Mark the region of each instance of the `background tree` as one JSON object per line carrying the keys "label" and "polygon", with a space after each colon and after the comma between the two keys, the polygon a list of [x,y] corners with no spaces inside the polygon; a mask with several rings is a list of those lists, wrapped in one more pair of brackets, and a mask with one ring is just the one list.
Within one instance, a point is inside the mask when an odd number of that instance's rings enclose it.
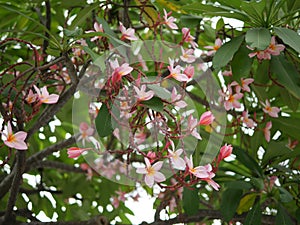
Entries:
{"label": "background tree", "polygon": [[[299,195],[300,116],[299,105],[300,96],[299,53],[299,15],[300,3],[296,0],[272,0],[250,1],[238,0],[196,1],[192,0],[178,1],[87,1],[81,0],[16,1],[0,1],[0,27],[1,31],[0,48],[0,101],[1,123],[0,224],[44,224],[35,217],[41,212],[58,221],[50,224],[131,224],[126,215],[133,213],[123,204],[128,198],[139,200],[137,189],[141,184],[148,193],[157,197],[154,206],[156,212],[153,224],[195,223],[212,224],[214,219],[220,219],[225,224],[300,224]],[[235,27],[228,23],[228,18],[235,19],[242,23],[241,27]]]}

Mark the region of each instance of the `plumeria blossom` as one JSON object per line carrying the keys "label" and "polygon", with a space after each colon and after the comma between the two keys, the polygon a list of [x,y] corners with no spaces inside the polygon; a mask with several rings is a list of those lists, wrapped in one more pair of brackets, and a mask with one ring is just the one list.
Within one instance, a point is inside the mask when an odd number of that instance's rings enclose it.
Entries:
{"label": "plumeria blossom", "polygon": [[5,130],[2,133],[2,139],[4,142],[4,144],[10,148],[14,148],[18,150],[27,150],[28,148],[27,144],[25,142],[26,136],[27,138],[27,133],[23,131],[18,131],[18,132],[14,134],[12,130],[11,124],[9,121],[8,123]]}
{"label": "plumeria blossom", "polygon": [[199,47],[198,46],[198,44],[194,41],[195,39],[196,38],[191,35],[190,34],[190,29],[189,29],[185,27],[183,29],[182,27],[183,39],[182,37],[183,42],[190,43],[193,48]]}
{"label": "plumeria blossom", "polygon": [[186,166],[186,163],[184,159],[179,156],[183,153],[183,149],[181,149],[181,148],[175,151],[175,147],[173,142],[171,142],[172,150],[168,149],[168,154],[169,152],[168,156],[170,159],[175,169],[184,170]]}
{"label": "plumeria blossom", "polygon": [[165,24],[171,29],[178,29],[178,27],[174,22],[176,19],[173,17],[168,17],[170,16],[172,12],[167,13],[165,9],[163,9],[164,13],[163,20],[164,18],[164,24]]}
{"label": "plumeria blossom", "polygon": [[128,63],[123,63],[120,67],[117,59],[113,60],[115,61],[110,61],[110,65],[114,71],[113,70],[112,77],[112,83],[114,84],[118,82],[122,79],[122,77],[129,74],[133,69],[134,68],[130,67]]}
{"label": "plumeria blossom", "polygon": [[169,58],[169,66],[167,67],[170,73],[171,74],[167,77],[172,77],[177,80],[182,82],[186,82],[189,79],[185,74],[181,73],[182,68],[180,67],[182,66],[178,65],[175,68],[174,65],[174,60],[173,60]]}
{"label": "plumeria blossom", "polygon": [[253,128],[256,124],[255,123],[252,119],[249,118],[248,111],[243,111],[242,116],[242,120],[245,125],[249,128]]}
{"label": "plumeria blossom", "polygon": [[92,148],[83,148],[75,147],[71,147],[67,149],[67,153],[69,158],[76,158],[78,157],[84,152],[91,149]]}
{"label": "plumeria blossom", "polygon": [[207,55],[210,56],[214,54],[222,45],[222,40],[219,38],[218,37],[215,41],[214,45],[212,46],[205,46],[204,48],[211,50],[207,52]]}
{"label": "plumeria blossom", "polygon": [[210,164],[209,164],[207,165],[206,165],[209,175],[207,178],[203,178],[202,180],[206,181],[211,187],[217,191],[218,191],[220,187],[221,186],[217,183],[212,179],[215,175],[216,174],[212,172],[212,168]]}
{"label": "plumeria blossom", "polygon": [[140,174],[145,174],[145,178],[144,178],[146,185],[150,187],[150,188],[153,187],[155,181],[159,183],[162,182],[166,180],[165,175],[158,171],[162,168],[163,162],[161,161],[155,162],[152,166],[148,158],[143,159],[145,160],[146,167],[144,168],[137,168],[136,172]]}
{"label": "plumeria blossom", "polygon": [[227,111],[234,108],[240,108],[241,106],[240,102],[238,100],[242,98],[243,96],[243,94],[239,92],[233,94],[232,89],[230,85],[228,85],[227,88],[227,93],[225,93],[221,91],[219,91],[220,96],[223,98],[224,103],[224,107]]}
{"label": "plumeria blossom", "polygon": [[192,78],[194,75],[194,69],[195,71],[194,66],[189,65],[184,69],[183,74],[185,74],[189,79]]}
{"label": "plumeria blossom", "polygon": [[79,127],[80,135],[78,139],[78,140],[82,140],[83,147],[85,145],[85,141],[91,142],[90,141],[90,136],[92,136],[94,132],[94,129],[90,127],[87,123],[83,122],[81,122]]}
{"label": "plumeria blossom", "polygon": [[206,165],[207,166],[200,166],[194,167],[193,163],[193,159],[191,154],[190,159],[186,156],[185,157],[185,161],[188,168],[189,173],[190,173],[197,177],[202,179],[205,178],[209,178],[209,173],[212,169],[211,170],[211,165],[210,167]]}
{"label": "plumeria blossom", "polygon": [[200,140],[202,139],[200,135],[197,130],[197,127],[199,124],[196,118],[194,118],[191,114],[188,118],[188,130],[189,134],[190,134],[196,138]]}
{"label": "plumeria blossom", "polygon": [[135,30],[132,28],[128,28],[127,30],[121,22],[120,21],[120,25],[119,28],[122,34],[121,39],[121,40],[125,40],[125,39],[133,41],[134,40],[138,40],[138,39],[135,35]]}
{"label": "plumeria blossom", "polygon": [[86,163],[82,163],[81,162],[80,167],[82,170],[87,172],[87,180],[91,180],[93,175],[93,171],[91,167]]}
{"label": "plumeria blossom", "polygon": [[241,78],[241,85],[239,84],[235,81],[234,80],[231,84],[231,86],[239,86],[242,90],[246,92],[250,92],[251,91],[249,85],[254,82],[254,79],[252,78],[247,78],[245,79]]}
{"label": "plumeria blossom", "polygon": [[271,141],[270,140],[270,130],[272,127],[272,122],[270,121],[266,123],[266,126],[263,130],[264,136],[267,142]]}
{"label": "plumeria blossom", "polygon": [[280,52],[284,50],[285,48],[285,46],[281,44],[276,44],[275,37],[276,36],[272,36],[270,46],[269,44],[267,51],[268,49],[268,52],[272,55],[280,55]]}
{"label": "plumeria blossom", "polygon": [[134,86],[135,91],[137,95],[136,94],[136,98],[139,100],[137,101],[146,101],[151,99],[154,95],[154,91],[151,90],[146,92],[145,89],[146,91],[146,85],[142,85],[140,90],[138,87]]}
{"label": "plumeria blossom", "polygon": [[42,103],[49,104],[53,104],[57,103],[58,99],[59,99],[59,95],[55,94],[49,94],[49,93],[46,86],[45,86],[40,89],[36,86],[35,85],[33,86],[38,96],[38,99],[40,104]]}
{"label": "plumeria blossom", "polygon": [[[94,26],[94,30],[91,30],[85,32],[87,33],[96,32],[100,32],[104,33],[104,30],[102,24],[95,22],[93,26]],[[96,36],[92,38],[91,37],[91,41],[95,41],[99,39],[99,40],[103,37],[101,36]]]}
{"label": "plumeria blossom", "polygon": [[220,148],[220,152],[217,159],[217,163],[218,163],[224,159],[228,157],[232,154],[232,149],[233,151],[232,145],[227,145],[227,142],[225,145]]}
{"label": "plumeria blossom", "polygon": [[[249,53],[248,55],[251,59],[252,58],[256,56],[258,60],[265,60],[263,59],[269,60],[271,59],[271,55],[267,49],[265,50],[258,50],[254,52]],[[249,49],[253,50],[252,48]]]}
{"label": "plumeria blossom", "polygon": [[182,56],[181,54],[180,59],[184,62],[189,63],[193,63],[196,59],[195,55],[194,54],[194,49],[187,49],[185,50],[181,47]]}
{"label": "plumeria blossom", "polygon": [[211,111],[206,111],[208,112],[204,112],[201,116],[199,120],[199,125],[204,125],[206,126],[212,124],[212,122],[213,122],[215,118],[212,113]]}
{"label": "plumeria blossom", "polygon": [[177,88],[173,87],[171,95],[171,102],[176,106],[179,108],[184,108],[188,105],[187,104],[184,100],[180,100],[182,99],[182,95],[178,94],[176,89]]}
{"label": "plumeria blossom", "polygon": [[38,97],[38,95],[34,93],[32,93],[34,92],[30,89],[27,95],[27,97],[25,93],[22,94],[25,96],[26,96],[25,101],[29,104],[31,104],[37,101]]}
{"label": "plumeria blossom", "polygon": [[157,157],[155,152],[149,151],[147,153],[147,158],[149,159],[150,163],[152,163],[156,160],[156,156]]}
{"label": "plumeria blossom", "polygon": [[271,107],[270,103],[268,99],[266,99],[265,103],[261,102],[261,103],[263,106],[264,107],[263,110],[265,113],[269,114],[269,116],[274,117],[276,117],[274,118],[278,117],[278,112],[279,114],[280,110],[278,107]]}
{"label": "plumeria blossom", "polygon": [[224,70],[222,73],[223,76],[232,76],[232,70]]}

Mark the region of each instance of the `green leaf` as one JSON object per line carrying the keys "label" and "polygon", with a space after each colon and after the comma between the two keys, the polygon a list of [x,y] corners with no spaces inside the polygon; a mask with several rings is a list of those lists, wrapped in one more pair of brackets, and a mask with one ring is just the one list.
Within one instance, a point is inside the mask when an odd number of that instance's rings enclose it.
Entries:
{"label": "green leaf", "polygon": [[164,88],[156,84],[149,84],[151,85],[147,85],[147,87],[155,92],[155,96],[156,94],[159,98],[164,99],[170,99],[171,97],[170,91],[169,93],[165,88]]}
{"label": "green leaf", "polygon": [[74,30],[74,29],[82,24],[87,18],[91,16],[91,12],[96,8],[100,6],[97,4],[91,4],[93,5],[89,5],[81,10],[77,15],[75,19],[73,21],[69,28],[70,30]]}
{"label": "green leaf", "polygon": [[238,50],[241,44],[244,39],[244,37],[243,35],[232,39],[232,40],[226,43],[219,48],[215,54],[215,55],[213,58],[213,65],[216,69],[220,69],[222,67],[227,65],[232,59],[234,55]]}
{"label": "green leaf", "polygon": [[237,189],[248,190],[252,188],[252,185],[248,182],[240,180],[238,181],[234,181],[228,182],[226,183],[226,187],[230,189]]}
{"label": "green leaf", "polygon": [[92,50],[87,46],[83,46],[83,50],[90,55],[93,61],[95,62],[100,56],[101,55],[99,55]]}
{"label": "green leaf", "polygon": [[233,148],[233,152],[236,156],[237,160],[239,161],[247,167],[256,175],[260,177],[262,176],[262,169],[258,164],[246,151],[241,148],[237,146],[234,146]]}
{"label": "green leaf", "polygon": [[[197,214],[199,209],[199,200],[198,189],[195,187],[188,187],[190,188],[184,187],[183,192],[183,208],[186,214],[190,216]],[[194,189],[191,189],[192,188]]]}
{"label": "green leaf", "polygon": [[155,96],[150,99],[146,101],[143,101],[140,103],[147,107],[154,110],[154,111],[161,112],[162,112],[164,107],[163,103],[161,99]]}
{"label": "green leaf", "polygon": [[270,163],[270,161],[274,161],[276,158],[280,158],[283,156],[287,156],[291,151],[290,149],[286,147],[286,142],[271,141],[269,144],[263,157],[263,162],[262,160],[263,165],[266,165]]}
{"label": "green leaf", "polygon": [[299,140],[300,138],[300,133],[299,118],[285,117],[281,117],[272,120],[272,125],[273,125],[272,129],[276,130],[277,129],[283,133],[295,138]]}
{"label": "green leaf", "polygon": [[239,205],[237,209],[238,210],[236,210],[239,215],[245,212],[248,212],[249,210],[253,205],[255,201],[256,197],[259,194],[255,193],[249,193],[242,197],[242,198],[239,203]]}
{"label": "green leaf", "polygon": [[298,108],[299,104],[299,100],[294,97],[290,92],[285,91],[285,89],[283,89],[280,91],[280,95],[283,101],[283,103],[287,105],[292,111],[296,112],[296,111]]}
{"label": "green leaf", "polygon": [[109,135],[113,132],[112,124],[112,120],[111,115],[106,105],[107,104],[102,104],[102,105],[95,120],[95,123],[98,134],[101,137],[105,137]]}
{"label": "green leaf", "polygon": [[222,198],[220,208],[221,213],[225,221],[230,221],[234,215],[239,204],[243,191],[240,189],[228,189],[223,193]]}
{"label": "green leaf", "polygon": [[293,200],[293,196],[283,187],[278,187],[280,195],[280,198],[281,202],[286,203],[287,203]]}
{"label": "green leaf", "polygon": [[292,95],[298,99],[300,99],[300,75],[294,65],[289,62],[282,56],[273,56],[271,59],[271,71],[275,74],[277,75],[278,82],[284,86]]}
{"label": "green leaf", "polygon": [[250,182],[253,186],[254,187],[258,190],[260,190],[260,191],[264,189],[264,180],[262,178],[258,178],[252,177],[250,181]]}
{"label": "green leaf", "polygon": [[283,206],[279,205],[277,214],[275,220],[275,225],[294,225],[293,221],[291,219],[285,210]]}
{"label": "green leaf", "polygon": [[248,213],[244,222],[244,225],[259,225],[261,224],[261,220],[262,216],[261,207],[259,203],[257,203],[257,205],[256,203]]}
{"label": "green leaf", "polygon": [[271,41],[271,35],[268,29],[264,28],[255,28],[248,30],[245,37],[246,43],[252,48],[254,48],[258,50],[262,50],[266,49],[269,45]]}
{"label": "green leaf", "polygon": [[180,21],[182,25],[189,28],[193,28],[199,25],[202,19],[202,17],[191,15],[183,15],[180,17]]}
{"label": "green leaf", "polygon": [[290,29],[286,28],[276,27],[274,27],[274,30],[277,35],[282,39],[284,43],[288,45],[300,54],[300,35],[299,35],[294,31]]}
{"label": "green leaf", "polygon": [[73,30],[64,29],[64,35],[66,35],[68,37],[75,37],[81,35],[82,35],[83,31],[82,28],[79,28],[77,27]]}
{"label": "green leaf", "polygon": [[[253,58],[251,58],[247,55],[251,52],[245,45],[241,46],[234,56],[231,63],[231,66],[234,79],[237,80],[237,78],[240,78],[248,76],[251,70],[253,61]],[[242,62],[244,63],[241,63]]]}

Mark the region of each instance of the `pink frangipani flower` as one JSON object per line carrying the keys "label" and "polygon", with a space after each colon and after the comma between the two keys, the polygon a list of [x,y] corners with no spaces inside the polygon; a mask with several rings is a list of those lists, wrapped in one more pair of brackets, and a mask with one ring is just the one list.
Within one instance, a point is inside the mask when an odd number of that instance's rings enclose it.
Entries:
{"label": "pink frangipani flower", "polygon": [[285,46],[281,44],[276,44],[275,37],[276,36],[272,36],[270,45],[268,46],[267,51],[272,55],[280,55],[280,52],[284,50],[285,48]]}
{"label": "pink frangipani flower", "polygon": [[194,41],[195,39],[196,38],[191,35],[190,34],[190,29],[189,29],[185,27],[183,29],[182,27],[183,39],[182,37],[183,42],[190,43],[193,48],[199,47],[198,46],[198,44]]}
{"label": "pink frangipani flower", "polygon": [[78,140],[82,140],[83,147],[85,145],[85,141],[86,141],[90,142],[90,138],[93,134],[94,133],[94,129],[89,126],[86,122],[81,122],[79,127],[80,135],[78,138]]}
{"label": "pink frangipani flower", "polygon": [[195,71],[194,66],[189,65],[184,69],[183,74],[185,74],[189,79],[192,78],[194,75],[194,69]]}
{"label": "pink frangipani flower", "polygon": [[175,68],[174,65],[174,60],[173,60],[169,58],[169,64],[171,64],[167,67],[170,73],[171,74],[167,77],[172,77],[177,80],[182,82],[186,82],[189,79],[185,74],[181,73],[181,69],[182,69],[180,65],[177,65]]}
{"label": "pink frangipani flower", "polygon": [[38,96],[38,98],[40,102],[40,104],[42,103],[49,104],[53,104],[57,103],[58,99],[59,99],[59,95],[55,94],[49,94],[49,93],[46,86],[45,86],[40,89],[36,86],[35,85],[33,86]]}
{"label": "pink frangipani flower", "polygon": [[113,71],[111,79],[112,79],[112,83],[114,84],[118,82],[122,79],[122,77],[129,74],[133,69],[134,68],[130,67],[128,63],[123,63],[120,67],[117,59],[113,60],[115,61],[110,61],[110,65],[114,71]]}
{"label": "pink frangipani flower", "polygon": [[197,130],[197,127],[199,124],[196,118],[194,118],[191,114],[188,118],[188,133],[195,137],[196,138],[200,140],[202,139],[200,135]]}
{"label": "pink frangipani flower", "polygon": [[261,102],[261,104],[262,104],[264,108],[263,107],[263,111],[269,115],[269,116],[274,117],[276,117],[274,118],[278,117],[278,112],[279,114],[280,110],[278,107],[271,107],[270,103],[268,99],[266,99],[265,103]]}
{"label": "pink frangipani flower", "polygon": [[270,142],[270,130],[272,127],[272,123],[270,120],[268,123],[267,121],[265,128],[263,130],[264,135],[267,142]]}
{"label": "pink frangipani flower", "polygon": [[[94,30],[90,30],[85,32],[87,33],[96,32],[100,32],[104,33],[104,30],[102,24],[100,24],[96,22],[95,22],[93,26],[94,26]],[[103,37],[101,36],[96,36],[92,38],[91,37],[91,41],[95,41],[99,39],[99,40]]]}
{"label": "pink frangipani flower", "polygon": [[201,116],[199,121],[199,125],[206,125],[204,126],[212,124],[212,122],[213,122],[215,118],[212,113],[211,111],[206,111],[208,112],[204,112]]}
{"label": "pink frangipani flower", "polygon": [[151,90],[146,92],[145,89],[146,91],[146,85],[142,85],[140,90],[138,87],[134,86],[134,89],[137,95],[135,96],[138,100],[139,101],[146,101],[150,99],[154,96],[154,91]]}
{"label": "pink frangipani flower", "polygon": [[181,54],[180,59],[184,62],[189,63],[193,63],[196,59],[195,55],[194,54],[194,49],[189,49],[185,50],[181,47],[182,56]]}
{"label": "pink frangipani flower", "polygon": [[251,128],[255,126],[256,125],[254,121],[253,120],[249,118],[248,111],[243,111],[242,116],[242,120],[245,125],[249,128]]}
{"label": "pink frangipani flower", "polygon": [[136,172],[140,174],[145,174],[145,178],[144,178],[146,185],[150,187],[150,188],[153,187],[155,181],[159,183],[162,182],[166,180],[165,175],[158,171],[162,168],[163,162],[161,161],[155,162],[152,166],[148,158],[143,159],[145,160],[146,167],[144,168],[137,168]]}
{"label": "pink frangipani flower", "polygon": [[246,92],[250,92],[251,91],[249,85],[254,82],[254,79],[250,78],[246,78],[246,79],[241,78],[241,85],[239,84],[235,81],[234,81],[229,85],[234,86],[239,86],[240,88],[241,89]]}
{"label": "pink frangipani flower", "polygon": [[120,21],[120,25],[119,28],[122,34],[121,39],[121,40],[125,40],[125,39],[133,41],[134,40],[138,40],[138,38],[133,34],[135,34],[135,30],[132,28],[128,28],[127,30],[121,22]]}
{"label": "pink frangipani flower", "polygon": [[32,93],[34,92],[30,89],[27,96],[26,95],[25,93],[22,94],[26,96],[25,101],[29,104],[31,104],[37,101],[38,97],[38,95],[34,93]]}
{"label": "pink frangipani flower", "polygon": [[6,127],[6,131],[5,129],[3,133],[2,131],[2,139],[4,142],[4,144],[10,148],[14,148],[18,150],[27,150],[28,148],[27,144],[25,142],[26,136],[27,138],[27,133],[23,131],[18,131],[17,133],[13,134],[12,128],[10,123],[9,121]]}
{"label": "pink frangipani flower", "polygon": [[83,148],[75,147],[71,147],[67,149],[67,153],[69,158],[76,158],[78,157],[84,152],[91,149],[92,148]]}
{"label": "pink frangipani flower", "polygon": [[212,46],[205,46],[204,48],[209,49],[211,50],[207,52],[207,55],[210,56],[214,54],[222,45],[222,40],[219,38],[218,37],[215,41],[214,45]]}
{"label": "pink frangipani flower", "polygon": [[166,24],[169,28],[174,29],[178,29],[178,26],[174,23],[175,19],[174,17],[168,17],[170,16],[172,12],[167,13],[165,9],[163,9],[164,13],[164,17],[163,15],[164,20],[164,24]]}
{"label": "pink frangipani flower", "polygon": [[179,108],[183,108],[187,106],[187,104],[184,100],[180,100],[182,99],[182,95],[178,94],[177,95],[177,91],[175,87],[174,86],[171,94],[171,102],[176,106]]}
{"label": "pink frangipani flower", "polygon": [[220,152],[217,159],[217,163],[218,163],[222,160],[230,156],[232,152],[233,148],[232,149],[232,145],[227,145],[227,142],[225,145],[220,148]]}
{"label": "pink frangipani flower", "polygon": [[203,179],[203,178],[207,178],[209,177],[209,173],[212,169],[210,164],[210,168],[209,166],[200,166],[194,167],[193,163],[193,159],[191,154],[190,159],[187,157],[185,157],[185,161],[188,167],[190,173],[197,177]]}

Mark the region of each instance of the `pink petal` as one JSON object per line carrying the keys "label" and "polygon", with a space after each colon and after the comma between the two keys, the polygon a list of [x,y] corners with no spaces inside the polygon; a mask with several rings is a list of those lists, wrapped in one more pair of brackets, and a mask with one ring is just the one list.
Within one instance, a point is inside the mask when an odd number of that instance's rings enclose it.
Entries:
{"label": "pink petal", "polygon": [[152,168],[157,171],[158,171],[162,168],[163,162],[161,161],[160,161],[156,162],[156,163],[152,165]]}
{"label": "pink petal", "polygon": [[146,168],[137,168],[136,171],[137,173],[142,174],[147,174],[147,172]]}
{"label": "pink petal", "polygon": [[162,182],[166,180],[165,176],[163,176],[165,175],[160,172],[156,172],[154,175],[154,180],[157,182]]}
{"label": "pink petal", "polygon": [[59,99],[59,95],[55,94],[52,94],[50,95],[46,98],[45,98],[41,101],[46,104],[53,104],[57,103],[57,102]]}
{"label": "pink petal", "polygon": [[14,135],[17,140],[25,141],[24,140],[26,139],[27,135],[27,133],[23,131],[20,131],[15,134]]}
{"label": "pink petal", "polygon": [[145,181],[146,185],[150,187],[151,188],[153,186],[154,182],[154,176],[148,175],[146,173],[145,177]]}

